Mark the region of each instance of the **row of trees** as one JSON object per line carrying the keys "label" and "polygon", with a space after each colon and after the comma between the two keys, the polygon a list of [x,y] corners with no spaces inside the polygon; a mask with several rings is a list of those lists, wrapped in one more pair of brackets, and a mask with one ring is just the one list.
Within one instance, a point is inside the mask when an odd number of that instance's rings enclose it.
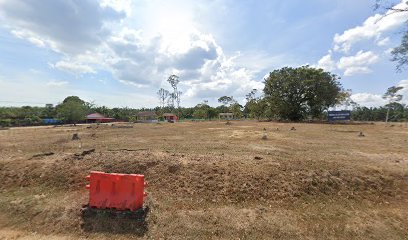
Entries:
{"label": "row of trees", "polygon": [[175,75],[171,75],[168,80],[173,89],[172,93],[163,89],[158,90],[160,105],[153,109],[109,108],[86,102],[75,96],[66,97],[63,102],[54,107],[50,104],[43,107],[31,107],[27,106],[19,108],[6,107],[0,108],[0,125],[4,126],[27,125],[34,125],[41,124],[43,118],[56,118],[68,123],[76,123],[84,120],[87,114],[97,112],[109,117],[125,121],[134,121],[138,112],[147,110],[154,111],[159,115],[166,112],[172,112],[178,115],[180,119],[189,119],[193,118],[206,119],[217,118],[219,113],[229,112],[234,114],[235,118],[245,117],[254,119],[299,121],[307,119],[323,120],[329,108],[337,106],[353,106],[353,120],[382,121],[402,121],[407,120],[408,111],[407,106],[399,103],[403,97],[398,93],[403,87],[390,87],[384,95],[384,99],[388,99],[388,104],[379,108],[368,108],[358,105],[351,100],[351,90],[344,90],[339,81],[339,77],[321,69],[312,68],[308,66],[303,66],[298,68],[285,67],[271,72],[264,82],[265,86],[262,92],[254,89],[246,95],[246,103],[243,107],[231,96],[222,96],[217,100],[221,105],[217,107],[211,107],[206,100],[191,108],[180,107],[180,99],[181,93],[178,89],[179,78]]}
{"label": "row of trees", "polygon": [[[138,112],[143,111],[154,111],[159,114],[163,112],[170,112],[173,110],[168,107],[157,107],[153,109],[113,108],[108,108],[104,106],[94,106],[89,103],[85,105],[85,115],[77,115],[78,119],[72,120],[72,114],[68,112],[66,117],[64,114],[68,107],[63,107],[61,112],[61,107],[32,107],[28,106],[20,107],[0,107],[0,126],[23,126],[38,125],[42,124],[42,119],[47,118],[55,118],[60,119],[67,123],[79,122],[84,120],[84,116],[89,113],[98,112],[106,116],[125,121],[134,121]],[[408,106],[403,104],[395,103],[389,108],[388,106],[369,108],[361,106],[354,106],[352,113],[352,119],[358,121],[385,121],[388,111],[390,116],[389,121],[406,121],[408,118]],[[264,98],[255,98],[245,104],[245,106],[236,105],[234,112],[234,116],[262,120],[273,120],[275,115],[268,106]],[[191,108],[181,107],[178,112],[181,119],[217,119],[219,113],[231,112],[230,106],[221,105],[217,107],[212,107],[208,105],[208,101],[204,101]],[[77,111],[78,107],[72,107],[73,111]],[[322,113],[322,119],[325,119],[325,113]]]}

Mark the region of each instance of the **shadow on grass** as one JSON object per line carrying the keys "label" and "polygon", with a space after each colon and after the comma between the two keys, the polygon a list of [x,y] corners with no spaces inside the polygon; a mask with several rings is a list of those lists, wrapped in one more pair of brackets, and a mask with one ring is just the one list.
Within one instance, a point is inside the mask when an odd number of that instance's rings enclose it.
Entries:
{"label": "shadow on grass", "polygon": [[91,208],[86,205],[81,210],[82,219],[83,221],[81,227],[85,232],[102,233],[111,233],[130,234],[140,236],[144,236],[148,229],[148,225],[146,221],[146,218],[150,208],[146,207],[142,208],[135,211],[120,211],[112,209],[101,209]]}

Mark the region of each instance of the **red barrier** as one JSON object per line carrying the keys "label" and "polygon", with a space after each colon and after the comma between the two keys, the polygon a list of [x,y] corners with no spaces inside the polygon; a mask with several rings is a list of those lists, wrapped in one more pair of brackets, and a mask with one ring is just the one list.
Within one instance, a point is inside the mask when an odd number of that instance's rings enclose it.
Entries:
{"label": "red barrier", "polygon": [[89,206],[102,209],[111,208],[109,209],[128,210],[135,211],[143,206],[143,198],[147,195],[144,191],[144,187],[148,185],[144,181],[144,175],[134,174],[103,173],[103,172],[91,171],[91,174],[87,178],[91,183],[85,187],[90,190]]}

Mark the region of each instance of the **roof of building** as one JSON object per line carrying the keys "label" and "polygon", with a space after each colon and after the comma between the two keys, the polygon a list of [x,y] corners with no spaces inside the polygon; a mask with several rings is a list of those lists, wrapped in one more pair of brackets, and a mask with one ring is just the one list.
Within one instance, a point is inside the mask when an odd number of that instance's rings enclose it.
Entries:
{"label": "roof of building", "polygon": [[163,115],[164,117],[173,116],[177,116],[175,114],[169,113],[164,113]]}
{"label": "roof of building", "polygon": [[108,118],[103,115],[99,113],[93,113],[86,116],[87,119],[114,119],[112,118]]}
{"label": "roof of building", "polygon": [[137,115],[139,117],[145,117],[154,116],[154,117],[158,115],[153,111],[141,111],[143,112],[138,112]]}

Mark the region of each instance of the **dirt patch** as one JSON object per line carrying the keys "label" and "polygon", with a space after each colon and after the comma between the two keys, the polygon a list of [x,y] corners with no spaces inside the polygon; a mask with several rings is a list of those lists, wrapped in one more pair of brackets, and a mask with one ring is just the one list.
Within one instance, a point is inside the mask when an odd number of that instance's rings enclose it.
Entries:
{"label": "dirt patch", "polygon": [[[72,135],[60,129],[33,129],[15,130],[13,135],[0,136],[0,228],[32,231],[42,236],[68,236],[73,238],[124,239],[135,237],[150,239],[239,239],[317,239],[323,236],[333,239],[352,239],[361,238],[380,239],[404,239],[408,232],[407,211],[408,181],[406,135],[405,130],[398,127],[384,129],[381,125],[363,125],[361,130],[371,137],[359,138],[354,134],[333,134],[332,125],[243,122],[234,121],[234,125],[227,128],[223,122],[184,123],[156,125],[141,124],[129,129],[113,129],[109,127],[99,127],[97,138],[91,138],[91,130],[84,128],[77,130],[81,136],[82,148],[70,141]],[[149,186],[145,189],[154,203],[146,219],[147,228],[131,226],[125,221],[119,225],[109,219],[87,219],[85,224],[80,212],[81,206],[89,201],[85,177],[92,171],[144,174]],[[267,142],[261,139],[263,129],[287,129],[271,133]],[[54,151],[54,155],[37,157],[34,161],[27,161],[32,155]],[[345,132],[355,130],[355,126],[343,125],[335,128]],[[57,144],[60,139],[64,139],[63,148]],[[296,132],[287,131],[293,126],[297,128]]]}

